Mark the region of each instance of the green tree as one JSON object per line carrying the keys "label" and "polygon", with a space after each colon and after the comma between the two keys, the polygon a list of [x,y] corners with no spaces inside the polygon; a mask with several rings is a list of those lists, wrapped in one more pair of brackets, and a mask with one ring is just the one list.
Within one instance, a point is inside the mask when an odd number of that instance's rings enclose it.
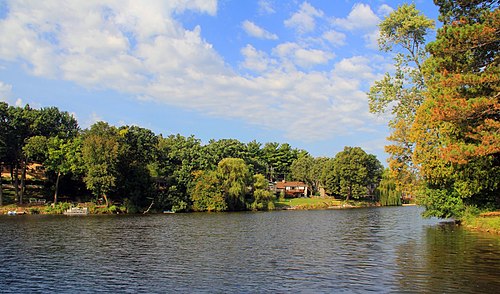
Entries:
{"label": "green tree", "polygon": [[241,142],[235,139],[225,139],[215,140],[211,139],[208,144],[203,147],[202,159],[204,164],[204,169],[212,169],[216,168],[218,163],[225,158],[234,158],[247,159],[247,149],[245,145]]}
{"label": "green tree", "polygon": [[366,196],[370,193],[370,188],[377,184],[380,179],[382,166],[374,156],[368,154],[359,147],[345,147],[343,151],[339,152],[334,158],[333,169],[338,186],[334,188],[336,193],[348,200],[352,198],[358,199]]}
{"label": "green tree", "polygon": [[[32,148],[26,145],[29,141],[31,144],[40,143],[40,137],[50,138],[48,137],[57,137],[67,139],[74,137],[78,132],[78,126],[76,121],[69,113],[62,111],[54,107],[37,110],[26,105],[24,108],[10,106],[7,109],[6,131],[7,139],[5,143],[8,147],[6,153],[5,160],[10,162],[12,173],[11,171],[17,198],[21,204],[26,188],[26,170],[28,165],[34,158],[29,157],[30,153],[34,155]],[[21,188],[19,191],[19,168],[21,168]],[[39,137],[31,142],[31,137]]]}
{"label": "green tree", "polygon": [[43,164],[48,171],[52,171],[56,176],[56,180],[54,190],[54,204],[58,202],[58,197],[60,181],[61,176],[64,176],[72,173],[77,174],[81,173],[82,169],[81,167],[82,161],[82,143],[81,138],[77,137],[72,139],[64,139],[57,137],[50,137],[47,143],[47,157]]}
{"label": "green tree", "polygon": [[157,179],[165,181],[166,187],[159,191],[158,200],[160,206],[165,209],[179,210],[189,205],[191,201],[189,195],[189,191],[194,179],[194,173],[199,170],[203,170],[204,165],[202,157],[202,150],[201,141],[193,136],[185,137],[178,134],[168,136],[167,138],[159,137],[156,159],[154,163],[150,165],[151,172]]}
{"label": "green tree", "polygon": [[252,173],[257,174],[265,174],[266,172],[266,162],[263,156],[262,144],[254,140],[246,144],[246,146],[247,152],[246,150],[247,157],[245,160],[250,169]]}
{"label": "green tree", "polygon": [[325,189],[327,194],[333,195],[338,191],[338,187],[340,186],[339,180],[335,173],[335,162],[334,158],[326,158],[328,159],[324,162],[321,174],[320,180],[322,185]]}
{"label": "green tree", "polygon": [[388,139],[393,143],[385,147],[389,155],[389,165],[398,190],[407,193],[414,193],[417,177],[417,171],[412,161],[412,154],[416,145],[410,135],[410,128],[414,121],[416,112],[424,99],[425,84],[422,66],[428,54],[425,49],[425,37],[434,26],[434,22],[423,15],[417,10],[414,4],[402,4],[379,24],[380,34],[378,41],[380,49],[385,52],[394,52],[395,71],[392,75],[388,73],[380,80],[375,82],[368,93],[370,110],[373,113],[385,113],[389,107],[393,117],[388,124],[392,131]]}
{"label": "green tree", "polygon": [[279,180],[283,180],[291,177],[291,172],[290,168],[294,160],[298,159],[299,150],[294,149],[287,143],[280,144],[275,142],[271,142],[265,144],[262,150],[263,154],[264,162],[265,160],[267,178],[271,181]]}
{"label": "green tree", "polygon": [[376,190],[378,200],[382,206],[398,206],[402,204],[401,200],[402,196],[401,192],[396,190],[396,185],[395,181],[391,175],[390,169],[385,169],[383,172],[382,178],[379,185]]}
{"label": "green tree", "polygon": [[293,162],[290,169],[291,169],[292,178],[296,180],[302,181],[307,184],[312,188],[312,193],[316,193],[322,184],[322,179],[323,171],[328,160],[328,158],[322,157],[314,158],[307,153],[303,153]]}
{"label": "green tree", "polygon": [[427,46],[431,56],[425,63],[428,90],[424,104],[419,108],[412,130],[412,134],[417,142],[413,159],[418,165],[425,184],[422,190],[422,202],[427,208],[426,215],[441,217],[460,217],[466,206],[471,205],[491,209],[499,206],[500,160],[500,104],[499,100],[500,84],[500,65],[498,55],[500,44],[500,11],[498,1],[449,1],[441,0],[435,1],[440,7],[441,19],[445,24],[439,29],[436,40]]}
{"label": "green tree", "polygon": [[158,137],[150,130],[136,126],[123,126],[118,129],[118,141],[119,149],[117,158],[116,169],[117,173],[116,178],[116,196],[118,200],[123,200],[127,205],[128,211],[136,211],[141,208],[151,205],[150,203],[155,204],[154,195],[154,182],[150,166],[156,158],[157,154]]}
{"label": "green tree", "polygon": [[34,116],[31,127],[34,136],[57,137],[63,139],[69,139],[73,138],[78,135],[79,129],[78,124],[76,120],[72,115],[65,111],[61,111],[56,107],[48,107],[46,108],[42,108],[39,110],[34,111]]}
{"label": "green tree", "polygon": [[312,170],[314,163],[314,158],[308,154],[303,154],[296,159],[292,164],[290,170],[291,168],[291,174],[293,179],[301,181],[310,185],[310,187],[313,183],[313,179]]}
{"label": "green tree", "polygon": [[384,169],[382,165],[375,155],[371,154],[367,154],[366,160],[367,172],[366,184],[368,191],[368,195],[375,197],[375,192],[382,178]]}
{"label": "green tree", "polygon": [[[11,176],[15,191],[15,195],[16,199],[19,203],[23,203],[24,184],[26,165],[26,159],[23,154],[23,148],[25,143],[33,134],[32,126],[34,118],[34,110],[28,105],[22,108],[10,106],[7,110],[7,116],[8,120],[7,125],[7,132],[6,141],[7,151],[6,158],[10,165],[11,169]],[[22,171],[21,182],[21,190],[19,190],[19,167]]]}
{"label": "green tree", "polygon": [[[9,123],[8,110],[8,104],[4,102],[0,102],[0,171],[3,170],[3,165],[5,161],[6,163],[7,157],[7,137],[9,133],[9,128],[8,121]],[[0,174],[0,206],[3,205],[3,182]]]}
{"label": "green tree", "polygon": [[222,190],[221,183],[216,171],[209,170],[211,171],[199,171],[195,173],[194,183],[190,191],[191,199],[193,203],[192,207],[194,211],[200,211],[219,212],[228,210],[228,206]]}
{"label": "green tree", "polygon": [[252,210],[271,210],[275,209],[274,203],[275,199],[275,195],[274,192],[269,190],[269,185],[267,180],[264,175],[260,174],[256,174],[253,178],[253,201],[250,206]]}
{"label": "green tree", "polygon": [[224,197],[226,201],[229,210],[233,211],[238,210],[244,210],[246,207],[246,201],[245,197],[250,183],[250,174],[248,168],[243,159],[235,158],[225,158],[219,162],[217,169],[217,176],[219,177]]}
{"label": "green tree", "polygon": [[42,163],[48,172],[53,172],[56,178],[54,190],[54,204],[56,204],[58,200],[59,185],[61,176],[67,175],[71,173],[76,174],[81,173],[81,166],[82,162],[81,157],[81,139],[77,137],[73,139],[64,139],[57,137],[53,137],[47,138],[43,136],[33,136],[28,139],[26,144],[23,148],[26,158],[30,158],[38,162]]}
{"label": "green tree", "polygon": [[85,135],[82,147],[82,156],[85,167],[85,174],[84,181],[88,189],[97,197],[103,197],[107,206],[109,206],[109,201],[108,196],[116,184],[117,171],[116,168],[119,149],[117,129],[104,122],[98,122],[91,126],[90,130]]}

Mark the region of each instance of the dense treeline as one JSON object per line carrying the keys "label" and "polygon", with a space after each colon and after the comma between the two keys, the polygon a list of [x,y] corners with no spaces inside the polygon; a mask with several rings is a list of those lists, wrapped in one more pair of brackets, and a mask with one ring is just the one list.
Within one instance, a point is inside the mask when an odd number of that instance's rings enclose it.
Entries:
{"label": "dense treeline", "polygon": [[[11,174],[11,183],[15,190],[13,200],[19,203],[26,202],[27,167],[33,162],[42,163],[48,176],[46,183],[52,191],[50,195],[42,196],[56,204],[63,195],[73,201],[95,201],[102,199],[103,205],[121,204],[130,212],[136,212],[151,208],[157,210],[194,211],[260,210],[273,209],[276,195],[269,188],[269,183],[284,180],[298,180],[306,182],[311,188],[311,193],[316,194],[321,187],[331,195],[346,199],[357,199],[369,196],[373,199],[382,174],[382,166],[375,156],[367,154],[359,147],[347,147],[334,158],[314,158],[305,151],[293,148],[288,144],[250,142],[245,144],[234,139],[211,140],[206,145],[193,136],[185,137],[178,134],[165,137],[158,135],[147,129],[136,126],[115,127],[103,122],[97,122],[87,129],[81,131],[76,120],[68,113],[53,107],[37,109],[11,106],[4,102],[0,102],[0,164],[7,167]],[[0,187],[0,203],[4,202],[3,192]]]}
{"label": "dense treeline", "polygon": [[498,0],[474,1],[433,0],[439,7],[439,20],[444,24],[437,32],[436,39],[426,45],[425,37],[434,24],[417,10],[414,5],[401,5],[380,24],[381,36],[379,43],[381,50],[395,53],[395,71],[373,85],[369,94],[371,112],[380,113],[390,109],[395,116],[389,124],[393,132],[389,138],[393,143],[385,148],[389,155],[390,181],[380,185],[406,195],[418,195],[422,204],[426,206],[427,216],[448,217],[462,217],[467,210],[493,210],[500,207],[500,62],[498,53],[500,46],[500,4]]}

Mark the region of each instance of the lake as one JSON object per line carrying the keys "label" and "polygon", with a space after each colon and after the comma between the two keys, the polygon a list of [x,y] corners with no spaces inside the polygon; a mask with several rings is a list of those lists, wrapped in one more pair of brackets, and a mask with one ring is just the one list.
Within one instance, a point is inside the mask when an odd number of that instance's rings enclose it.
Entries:
{"label": "lake", "polygon": [[248,213],[193,213],[189,214],[93,216],[83,217],[51,216],[0,216],[0,293],[35,292],[65,293],[86,292],[153,293],[178,292],[256,293],[269,292],[344,293],[356,292],[492,293],[500,291],[500,236],[466,231],[453,225],[442,224],[439,220],[421,218],[422,207],[388,207],[344,210],[292,211]]}

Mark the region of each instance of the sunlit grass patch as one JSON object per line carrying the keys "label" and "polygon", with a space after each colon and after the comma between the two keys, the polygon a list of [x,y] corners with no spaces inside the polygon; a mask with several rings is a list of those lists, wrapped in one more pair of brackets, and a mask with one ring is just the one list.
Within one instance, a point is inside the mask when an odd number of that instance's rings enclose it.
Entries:
{"label": "sunlit grass patch", "polygon": [[298,209],[324,209],[328,208],[332,206],[340,206],[342,203],[342,201],[331,197],[326,198],[316,197],[310,198],[293,198],[285,199],[276,202],[276,207],[281,208],[288,207]]}
{"label": "sunlit grass patch", "polygon": [[494,211],[492,212],[488,212],[479,214],[467,213],[464,216],[462,220],[463,224],[468,228],[481,231],[491,232],[495,233],[500,234],[500,211]]}

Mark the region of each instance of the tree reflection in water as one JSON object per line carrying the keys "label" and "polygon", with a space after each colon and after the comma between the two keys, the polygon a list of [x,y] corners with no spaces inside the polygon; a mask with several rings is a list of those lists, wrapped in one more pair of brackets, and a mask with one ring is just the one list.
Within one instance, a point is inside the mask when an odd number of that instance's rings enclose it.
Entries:
{"label": "tree reflection in water", "polygon": [[468,231],[449,223],[444,223],[439,225],[426,228],[423,239],[413,239],[398,246],[396,252],[396,264],[398,268],[396,273],[401,292],[418,292],[441,293],[449,292],[466,293],[496,293],[500,288],[500,240],[500,236]]}

